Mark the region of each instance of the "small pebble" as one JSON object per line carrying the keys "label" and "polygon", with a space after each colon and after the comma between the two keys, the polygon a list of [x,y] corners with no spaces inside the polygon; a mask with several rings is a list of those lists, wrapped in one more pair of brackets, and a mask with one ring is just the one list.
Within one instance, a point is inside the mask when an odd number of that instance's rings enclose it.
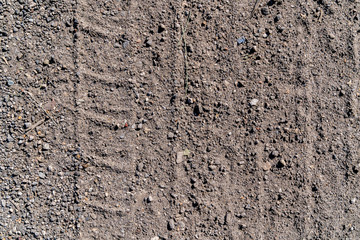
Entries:
{"label": "small pebble", "polygon": [[164,182],[160,182],[159,187],[163,189],[165,189],[166,188],[166,184]]}
{"label": "small pebble", "polygon": [[166,28],[164,24],[160,24],[158,28],[158,33],[160,33],[164,31],[165,31]]}
{"label": "small pebble", "polygon": [[7,142],[13,142],[14,141],[14,137],[13,139],[10,135],[7,137]]}
{"label": "small pebble", "polygon": [[50,145],[48,143],[44,143],[42,149],[43,150],[47,151],[48,150],[50,149]]}
{"label": "small pebble", "polygon": [[252,106],[256,106],[259,101],[258,99],[252,99],[250,102],[251,107]]}
{"label": "small pebble", "polygon": [[54,167],[51,165],[49,165],[47,169],[49,172],[53,172],[54,171]]}
{"label": "small pebble", "polygon": [[122,43],[122,47],[125,49],[129,46],[130,42],[129,41],[125,41]]}
{"label": "small pebble", "polygon": [[[186,102],[187,104],[191,104],[194,103],[194,99],[190,98],[187,98]],[[175,96],[174,99],[176,98],[176,95],[173,96]]]}
{"label": "small pebble", "polygon": [[270,170],[272,166],[270,162],[267,162],[263,164],[263,170],[265,171],[269,171]]}
{"label": "small pebble", "polygon": [[276,151],[272,151],[270,155],[270,158],[274,158],[279,156],[279,152],[275,150]]}
{"label": "small pebble", "polygon": [[145,43],[146,47],[152,47],[153,45],[153,41],[151,39],[147,39]]}
{"label": "small pebble", "polygon": [[283,15],[278,14],[275,18],[275,22],[277,22],[281,20],[282,16]]}
{"label": "small pebble", "polygon": [[245,37],[241,37],[237,39],[237,44],[239,45],[245,43],[246,40]]}
{"label": "small pebble", "polygon": [[217,166],[215,165],[209,165],[209,169],[212,171],[216,170]]}
{"label": "small pebble", "polygon": [[7,86],[11,86],[14,85],[14,81],[10,80],[9,79],[7,83],[9,85]]}
{"label": "small pebble", "polygon": [[168,223],[168,229],[171,230],[175,229],[175,223],[173,219],[170,219]]}
{"label": "small pebble", "polygon": [[167,138],[169,139],[173,139],[175,137],[174,133],[170,132],[170,134],[169,132]]}
{"label": "small pebble", "polygon": [[269,15],[270,13],[269,8],[265,7],[261,9],[261,13],[264,15]]}
{"label": "small pebble", "polygon": [[232,215],[229,211],[227,214],[226,212],[224,224],[229,225],[231,225],[233,221]]}
{"label": "small pebble", "polygon": [[195,105],[193,112],[195,116],[198,116],[203,113],[203,109],[202,109],[201,105],[197,105],[199,104]]}
{"label": "small pebble", "polygon": [[281,168],[285,166],[286,166],[286,162],[282,159],[278,162],[278,167]]}
{"label": "small pebble", "polygon": [[24,125],[25,129],[29,129],[31,127],[31,123],[30,122],[26,122]]}
{"label": "small pebble", "polygon": [[178,164],[184,161],[183,160],[184,153],[181,151],[182,152],[178,152],[177,155],[176,163]]}
{"label": "small pebble", "polygon": [[137,170],[139,171],[143,171],[144,167],[144,165],[141,161],[137,166]]}
{"label": "small pebble", "polygon": [[186,230],[185,229],[185,223],[181,221],[179,222],[178,223],[179,229],[182,231]]}
{"label": "small pebble", "polygon": [[40,174],[38,174],[41,179],[43,179],[47,176],[43,173],[41,172],[38,173]]}

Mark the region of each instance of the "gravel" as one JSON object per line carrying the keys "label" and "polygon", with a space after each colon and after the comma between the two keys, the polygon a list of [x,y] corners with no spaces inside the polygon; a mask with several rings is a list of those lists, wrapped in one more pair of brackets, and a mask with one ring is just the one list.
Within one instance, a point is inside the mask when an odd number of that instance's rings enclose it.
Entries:
{"label": "gravel", "polygon": [[170,132],[169,132],[167,136],[168,139],[173,139],[175,137],[174,133]]}
{"label": "gravel", "polygon": [[48,143],[44,143],[42,149],[42,150],[46,151],[50,149],[50,145]]}
{"label": "gravel", "polygon": [[[64,142],[63,136],[55,135],[53,131],[59,130],[52,121],[47,121],[34,130],[25,132],[33,126],[32,122],[47,117],[40,105],[46,103],[49,99],[56,96],[48,91],[57,91],[61,87],[56,83],[56,89],[51,87],[50,81],[54,82],[58,78],[52,73],[63,66],[54,64],[49,52],[58,52],[61,47],[53,44],[59,36],[56,32],[65,32],[65,25],[60,22],[68,16],[61,11],[65,10],[63,1],[51,2],[39,2],[19,0],[2,2],[0,9],[0,26],[7,28],[0,30],[1,39],[0,44],[2,51],[0,75],[1,80],[0,107],[1,126],[0,143],[0,187],[2,194],[0,198],[0,237],[8,239],[76,239],[75,235],[76,223],[75,211],[69,211],[68,205],[74,205],[74,190],[70,188],[73,177],[69,170],[73,162],[66,154],[64,149],[58,149],[56,156],[49,158],[48,154],[54,154],[50,148],[51,141]],[[52,174],[58,163],[69,174],[65,176]],[[20,90],[20,88],[31,93],[34,99]],[[51,26],[58,18],[58,26]],[[47,136],[43,132],[51,132],[52,137]],[[43,37],[48,34],[52,35],[52,39]],[[65,44],[67,36],[63,35]],[[51,19],[51,24],[46,20]],[[42,72],[47,74],[41,76]],[[34,58],[38,59],[37,64]],[[68,196],[64,200],[63,196]],[[34,32],[38,33],[35,37]]]}
{"label": "gravel", "polygon": [[252,99],[250,102],[251,107],[252,106],[256,106],[258,104],[259,100],[257,99]]}
{"label": "gravel", "polygon": [[143,128],[143,124],[141,123],[137,125],[136,130],[138,130],[138,131],[142,129]]}
{"label": "gravel", "polygon": [[154,45],[153,41],[151,39],[147,39],[145,43],[145,46],[148,47],[153,47]]}
{"label": "gravel", "polygon": [[129,47],[130,43],[130,42],[126,40],[126,41],[123,42],[122,45],[123,48],[126,49]]}
{"label": "gravel", "polygon": [[150,194],[147,198],[147,202],[150,203],[153,201],[153,198]]}
{"label": "gravel", "polygon": [[267,7],[263,7],[265,8],[261,8],[261,13],[264,15],[269,15],[270,13],[269,8]]}
{"label": "gravel", "polygon": [[[303,235],[303,225],[309,226],[313,237],[331,238],[335,234],[340,238],[356,239],[359,227],[355,219],[358,214],[356,184],[359,173],[356,132],[359,123],[356,117],[355,84],[358,76],[353,69],[357,64],[354,31],[359,12],[355,1],[336,1],[328,6],[326,1],[301,5],[304,15],[286,1],[257,2],[256,15],[247,19],[255,1],[238,11],[232,11],[233,3],[211,1],[183,6],[184,12],[173,16],[178,4],[154,1],[129,6],[123,1],[98,4],[94,1],[83,2],[19,0],[1,2],[0,13],[1,38],[0,97],[1,134],[0,139],[0,236],[7,239],[171,239],[270,238]],[[352,14],[341,26],[335,19],[345,11]],[[276,219],[277,225],[269,229],[267,219]],[[299,216],[305,217],[310,210],[313,217],[298,222]],[[319,192],[311,194],[311,184],[316,184]],[[33,129],[35,123],[44,118],[49,119]],[[85,8],[86,4],[94,4],[95,11]],[[333,27],[327,32],[320,31],[329,24]],[[330,145],[334,147],[332,154],[325,151]],[[316,177],[320,171],[324,184]],[[309,209],[303,204],[314,202]],[[331,179],[346,179],[339,183]],[[346,161],[346,168],[338,167]],[[280,186],[285,193],[277,193]],[[350,115],[343,119],[342,113]],[[264,145],[270,146],[263,152]],[[47,107],[54,101],[54,107]]]}
{"label": "gravel", "polygon": [[181,152],[177,152],[176,164],[177,163],[178,164],[184,161],[183,160],[184,154],[182,150]]}
{"label": "gravel", "polygon": [[46,176],[44,173],[40,172],[39,173],[39,177],[42,179],[44,179]]}
{"label": "gravel", "polygon": [[283,159],[279,160],[279,161],[277,165],[279,168],[285,167],[286,165],[286,163],[284,159]]}
{"label": "gravel", "polygon": [[171,230],[175,229],[175,223],[173,219],[170,219],[168,223],[168,229]]}
{"label": "gravel", "polygon": [[270,158],[272,159],[279,156],[279,152],[275,150],[270,153]]}
{"label": "gravel", "polygon": [[6,138],[7,142],[13,142],[14,140],[14,138],[12,136],[8,135],[7,140]]}

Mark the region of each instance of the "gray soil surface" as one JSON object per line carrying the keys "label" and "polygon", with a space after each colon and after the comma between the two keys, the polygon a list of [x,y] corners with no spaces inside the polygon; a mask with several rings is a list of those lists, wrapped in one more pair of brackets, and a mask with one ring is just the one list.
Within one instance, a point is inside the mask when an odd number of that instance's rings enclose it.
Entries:
{"label": "gray soil surface", "polygon": [[360,239],[360,157],[359,107],[360,1],[304,0],[237,1],[113,0],[105,1],[85,0],[61,1],[47,0],[0,0],[0,238],[7,239],[136,239],[144,240],[184,239]]}

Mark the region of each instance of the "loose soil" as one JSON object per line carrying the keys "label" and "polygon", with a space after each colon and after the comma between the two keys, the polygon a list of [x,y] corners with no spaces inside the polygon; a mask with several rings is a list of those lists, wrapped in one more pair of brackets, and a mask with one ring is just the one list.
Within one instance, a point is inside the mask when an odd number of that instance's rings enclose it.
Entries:
{"label": "loose soil", "polygon": [[360,239],[359,133],[359,66],[360,1],[293,0],[247,1],[184,1],[76,0],[72,1],[34,0],[4,1],[0,3],[0,26],[1,48],[0,64],[1,88],[0,110],[1,122],[0,145],[0,236],[4,239],[302,239]]}

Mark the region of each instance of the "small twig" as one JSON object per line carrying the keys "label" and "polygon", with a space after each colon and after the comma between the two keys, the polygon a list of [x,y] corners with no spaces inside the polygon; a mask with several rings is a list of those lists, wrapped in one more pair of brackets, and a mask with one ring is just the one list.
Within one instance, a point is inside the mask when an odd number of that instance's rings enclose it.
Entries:
{"label": "small twig", "polygon": [[179,42],[179,46],[181,42],[185,37],[185,34],[187,31],[188,24],[190,19],[190,14],[189,14],[186,25],[185,24],[185,29],[183,25],[182,27],[182,33],[181,38]]}
{"label": "small twig", "polygon": [[9,200],[12,204],[17,210],[19,209],[17,205],[15,204],[13,200],[9,199]]}
{"label": "small twig", "polygon": [[253,16],[255,12],[259,5],[260,1],[261,0],[256,0],[256,1],[250,15],[249,19],[251,19]]}
{"label": "small twig", "polygon": [[9,65],[5,57],[4,56],[2,57],[3,61],[7,64],[5,65]]}
{"label": "small twig", "polygon": [[188,87],[188,80],[187,63],[187,47],[186,36],[188,24],[190,20],[190,16],[191,14],[190,12],[187,20],[185,28],[183,25],[182,30],[182,38],[181,38],[184,44],[184,72],[185,76],[184,83],[185,92],[187,93]]}
{"label": "small twig", "polygon": [[25,93],[30,96],[30,97],[44,112],[54,123],[58,125],[58,124],[55,120],[45,108],[44,110],[44,107],[39,103],[38,102],[32,94],[33,93],[31,93],[27,91],[22,89],[21,91]]}
{"label": "small twig", "polygon": [[32,131],[34,129],[42,124],[46,121],[45,117],[44,119],[42,119],[36,123],[30,128],[25,131],[25,133]]}
{"label": "small twig", "polygon": [[318,18],[318,22],[321,22],[323,17],[324,13],[322,9],[320,9],[319,17]]}

